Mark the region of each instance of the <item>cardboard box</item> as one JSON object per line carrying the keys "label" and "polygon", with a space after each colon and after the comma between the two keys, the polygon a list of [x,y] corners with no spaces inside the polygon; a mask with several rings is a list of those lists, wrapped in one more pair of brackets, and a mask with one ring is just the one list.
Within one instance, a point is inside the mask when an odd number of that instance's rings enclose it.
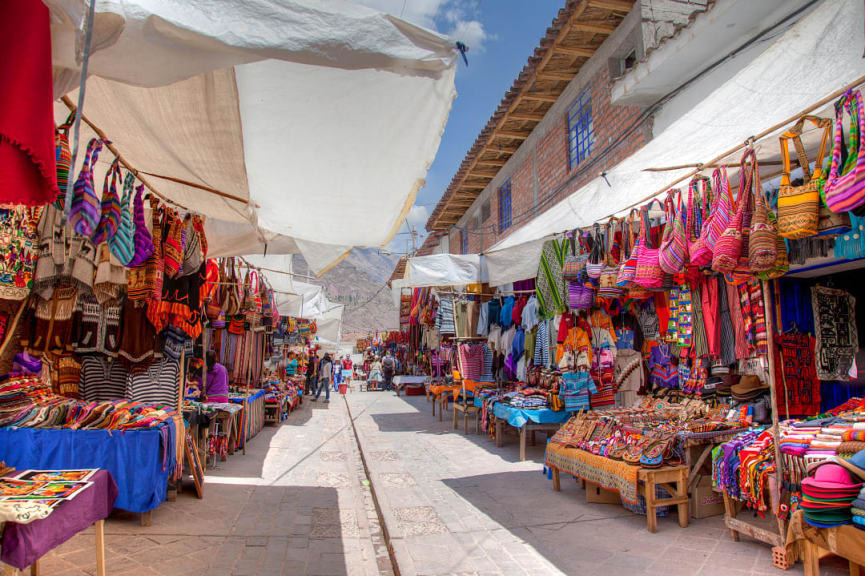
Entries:
{"label": "cardboard box", "polygon": [[724,514],[724,507],[722,493],[713,491],[711,477],[707,476],[703,476],[696,486],[690,488],[691,492],[690,501],[690,513],[692,518],[699,519]]}
{"label": "cardboard box", "polygon": [[586,480],[586,502],[589,503],[614,504],[621,505],[621,500],[619,494],[615,491],[606,489],[595,483]]}

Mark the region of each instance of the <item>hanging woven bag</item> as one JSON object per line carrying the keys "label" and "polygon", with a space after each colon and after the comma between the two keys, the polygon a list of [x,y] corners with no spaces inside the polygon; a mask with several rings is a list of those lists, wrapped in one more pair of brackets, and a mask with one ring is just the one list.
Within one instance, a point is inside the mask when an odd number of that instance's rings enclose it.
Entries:
{"label": "hanging woven bag", "polygon": [[666,223],[659,250],[659,263],[664,272],[671,274],[678,274],[684,269],[687,252],[685,212],[681,200],[681,192],[678,188],[668,191],[668,196],[665,202],[665,217]]}
{"label": "hanging woven bag", "polygon": [[93,236],[100,219],[100,202],[95,193],[93,178],[93,166],[97,160],[99,152],[102,148],[103,144],[99,138],[93,138],[88,145],[83,165],[73,188],[73,195],[69,217],[69,221],[76,233],[89,238]]}
{"label": "hanging woven bag", "polygon": [[[782,159],[782,175],[778,198],[778,233],[781,237],[789,239],[798,239],[816,235],[819,229],[821,195],[820,190],[825,183],[822,178],[822,166],[826,147],[831,130],[831,120],[812,116],[803,116],[791,129],[779,136]],[[822,136],[815,163],[814,174],[810,173],[810,165],[801,138],[803,127],[806,122],[812,122],[818,129],[822,129]],[[788,143],[792,139],[803,174],[803,185],[792,187],[790,177],[791,167]]]}
{"label": "hanging woven bag", "polygon": [[54,204],[59,210],[63,209],[70,173],[72,158],[69,141],[69,132],[75,117],[75,113],[71,111],[65,122],[55,128],[55,148],[56,176],[59,192]]}
{"label": "hanging woven bag", "polygon": [[119,165],[119,161],[116,157],[111,164],[105,176],[102,195],[101,205],[101,214],[98,226],[92,238],[93,246],[97,246],[104,241],[109,241],[116,233],[120,223],[121,213],[120,199],[117,192],[117,183],[121,176]]}
{"label": "hanging woven bag", "polygon": [[689,199],[687,229],[688,259],[694,267],[704,267],[711,264],[713,253],[712,245],[708,239],[708,228],[712,220],[712,188],[710,178],[698,174],[691,181],[689,187]]}
{"label": "hanging woven bag", "polygon": [[131,208],[133,188],[135,177],[132,172],[127,172],[123,185],[123,196],[119,202],[120,208],[120,219],[115,233],[108,241],[109,248],[111,252],[123,266],[128,266],[135,254],[134,238],[135,228]]}
{"label": "hanging woven bag", "polygon": [[[759,279],[769,280],[781,277],[789,271],[789,257],[786,242],[780,235],[776,235],[776,258],[771,269],[765,272],[756,274]],[[769,213],[769,217],[770,221],[776,220],[776,215],[773,213]]]}
{"label": "hanging woven bag", "polygon": [[644,288],[649,289],[659,288],[663,285],[665,274],[659,263],[659,248],[652,247],[650,228],[649,210],[652,204],[656,202],[660,205],[660,203],[657,199],[641,209],[641,237],[642,243],[640,247],[634,281]]}
{"label": "hanging woven bag", "polygon": [[765,196],[759,176],[759,169],[755,154],[753,155],[754,175],[752,182],[752,190],[754,205],[754,211],[752,216],[748,248],[749,266],[753,273],[768,272],[774,265],[777,255],[777,232],[773,221],[769,220],[769,213]]}
{"label": "hanging woven bag", "polygon": [[633,231],[634,219],[637,212],[634,208],[623,223],[622,242],[622,256],[616,283],[621,288],[628,288],[633,287],[639,249],[640,241],[635,239]]}
{"label": "hanging woven bag", "polygon": [[573,281],[578,281],[583,275],[588,258],[588,254],[584,253],[581,249],[578,252],[579,242],[579,230],[573,230],[573,236],[570,241],[571,251],[570,255],[566,256],[562,268],[562,277],[566,282]]}
{"label": "hanging woven bag", "polygon": [[625,235],[623,223],[624,221],[618,218],[612,218],[608,224],[606,237],[607,241],[605,261],[605,265],[600,275],[598,295],[600,297],[615,299],[621,297],[623,293],[622,288],[618,286],[617,282],[619,269],[619,265],[615,258],[616,253],[621,254],[615,239],[617,227],[621,230],[621,236],[623,239]]}
{"label": "hanging woven bag", "polygon": [[141,265],[150,257],[154,250],[153,239],[146,222],[145,212],[143,202],[143,194],[144,186],[140,185],[136,188],[136,192],[133,204],[133,221],[135,229],[133,236],[134,251],[134,255],[127,266],[131,268]]}
{"label": "hanging woven bag", "polygon": [[705,224],[701,236],[705,236],[707,243],[713,250],[721,236],[728,226],[737,208],[732,196],[727,177],[726,167],[722,165],[714,170],[712,176],[712,187],[715,199],[710,215]]}
{"label": "hanging woven bag", "polygon": [[604,267],[603,240],[599,223],[594,223],[594,233],[591,240],[591,252],[586,265],[586,272],[589,278],[598,279]]}
{"label": "hanging woven bag", "polygon": [[712,265],[712,270],[724,274],[730,273],[736,268],[743,250],[743,221],[750,198],[750,194],[744,192],[750,189],[753,176],[753,164],[746,166],[746,160],[749,152],[754,153],[750,148],[743,156],[740,169],[740,185],[736,211],[730,222],[714,246]]}
{"label": "hanging woven bag", "polygon": [[836,112],[834,145],[830,170],[825,186],[825,196],[827,204],[830,210],[837,213],[853,210],[865,204],[865,146],[859,145],[854,167],[844,174],[840,165],[843,142],[843,114],[845,107],[851,117],[851,145],[854,138],[853,129],[856,128],[856,140],[862,136],[865,125],[865,116],[861,93],[857,90],[849,90],[835,105]]}
{"label": "hanging woven bag", "polygon": [[572,311],[587,310],[593,305],[595,293],[594,287],[588,282],[580,281],[569,282],[568,291],[568,306]]}

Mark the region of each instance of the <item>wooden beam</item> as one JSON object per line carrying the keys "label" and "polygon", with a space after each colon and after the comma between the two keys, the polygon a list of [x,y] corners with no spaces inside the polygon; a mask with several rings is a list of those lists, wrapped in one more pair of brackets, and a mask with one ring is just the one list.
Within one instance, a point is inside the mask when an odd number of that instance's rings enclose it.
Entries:
{"label": "wooden beam", "polygon": [[508,114],[508,120],[518,120],[539,121],[543,120],[545,114],[540,113],[511,112],[513,113]]}
{"label": "wooden beam", "polygon": [[589,58],[595,54],[595,50],[588,48],[567,47],[559,45],[554,47],[553,50],[558,53]]}
{"label": "wooden beam", "polygon": [[498,173],[498,169],[490,170],[482,170],[478,169],[476,164],[476,167],[471,170],[470,174],[473,175],[485,176],[494,177]]}
{"label": "wooden beam", "polygon": [[518,147],[506,146],[502,146],[488,145],[484,147],[485,151],[500,153],[513,154],[517,151]]}
{"label": "wooden beam", "polygon": [[497,166],[501,167],[505,165],[506,161],[507,160],[479,160],[476,165],[482,165]]}
{"label": "wooden beam", "polygon": [[633,0],[589,0],[588,4],[593,7],[605,9],[620,12],[630,12],[634,5]]}
{"label": "wooden beam", "polygon": [[570,73],[564,72],[540,72],[537,74],[537,78],[543,80],[550,80],[565,81],[569,82],[576,76],[577,72]]}
{"label": "wooden beam", "polygon": [[617,25],[604,21],[576,21],[571,25],[571,29],[581,31],[593,32],[595,33],[608,35],[615,31]]}
{"label": "wooden beam", "polygon": [[526,93],[520,96],[520,100],[530,100],[548,102],[556,102],[560,96],[559,94],[539,93]]}
{"label": "wooden beam", "polygon": [[516,132],[510,131],[501,130],[497,130],[493,136],[498,136],[510,138],[526,139],[529,135],[529,133]]}
{"label": "wooden beam", "polygon": [[457,187],[457,190],[462,189],[473,189],[482,190],[487,187],[486,186],[485,184],[464,183]]}

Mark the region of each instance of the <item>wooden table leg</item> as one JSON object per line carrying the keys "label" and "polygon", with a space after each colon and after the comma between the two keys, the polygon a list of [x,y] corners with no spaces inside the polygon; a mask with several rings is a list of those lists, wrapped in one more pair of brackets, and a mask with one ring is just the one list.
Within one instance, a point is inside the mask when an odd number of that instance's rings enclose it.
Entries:
{"label": "wooden table leg", "polygon": [[689,518],[689,506],[687,501],[688,493],[687,484],[688,470],[684,468],[680,472],[680,476],[676,484],[676,498],[683,498],[685,499],[684,503],[678,504],[678,518],[680,526],[684,528],[688,526]]}
{"label": "wooden table leg", "polygon": [[656,506],[655,502],[656,498],[656,489],[654,480],[650,474],[645,481],[645,495],[647,519],[647,527],[649,532],[653,533],[657,532],[657,523]]}
{"label": "wooden table leg", "polygon": [[[737,513],[735,504],[726,491],[722,492],[725,511],[725,516],[732,518],[736,518]],[[740,539],[739,533],[731,528],[729,529],[732,541],[738,542]]]}
{"label": "wooden table leg", "polygon": [[496,419],[495,426],[496,446],[500,448],[503,444],[503,437],[502,439],[503,432],[502,419]]}
{"label": "wooden table leg", "polygon": [[535,446],[536,444],[536,440],[535,431],[533,428],[530,432],[530,442],[531,446]]}
{"label": "wooden table leg", "polygon": [[527,425],[523,425],[523,426],[520,430],[520,461],[525,461],[526,448],[527,436],[529,432],[527,430]]}
{"label": "wooden table leg", "polygon": [[152,522],[152,511],[147,511],[140,514],[140,522],[141,526],[148,527],[146,526],[151,526]]}
{"label": "wooden table leg", "polygon": [[862,566],[852,561],[849,561],[849,576],[865,576],[865,572]]}
{"label": "wooden table leg", "polygon": [[560,491],[560,471],[556,468],[552,468],[552,475],[553,485],[554,491]]}
{"label": "wooden table leg", "polygon": [[435,417],[436,413],[436,405],[438,401],[437,395],[433,395],[432,398],[432,416]]}
{"label": "wooden table leg", "polygon": [[39,572],[40,573],[38,560],[36,560],[30,567],[30,576],[39,576]]}
{"label": "wooden table leg", "polygon": [[97,576],[105,576],[105,557],[104,534],[104,520],[99,520],[94,524],[95,532],[96,556]]}
{"label": "wooden table leg", "polygon": [[459,411],[456,409],[456,405],[455,405],[451,408],[453,408],[452,412],[453,412],[452,418],[453,422],[453,428],[454,430],[458,429],[457,412]]}
{"label": "wooden table leg", "polygon": [[804,576],[819,576],[819,551],[817,546],[806,539],[801,541],[801,549],[803,553]]}

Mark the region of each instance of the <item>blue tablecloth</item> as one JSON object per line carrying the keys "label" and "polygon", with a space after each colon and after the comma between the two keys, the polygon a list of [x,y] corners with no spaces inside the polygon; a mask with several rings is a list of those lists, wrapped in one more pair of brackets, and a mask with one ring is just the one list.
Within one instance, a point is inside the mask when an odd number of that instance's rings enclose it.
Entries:
{"label": "blue tablecloth", "polygon": [[493,411],[494,417],[506,420],[510,426],[517,428],[521,428],[528,422],[544,424],[549,423],[563,423],[570,419],[572,415],[569,411],[555,411],[548,409],[524,409],[514,408],[498,402],[494,404]]}
{"label": "blue tablecloth", "polygon": [[249,400],[249,402],[253,402],[260,397],[265,395],[266,391],[263,389],[258,389],[255,393],[247,397],[239,396],[232,396],[229,398],[231,402],[242,404],[245,400]]}
{"label": "blue tablecloth", "polygon": [[[174,468],[176,460],[173,434],[168,435],[170,446],[163,447],[163,436],[159,428],[125,431],[12,428],[0,428],[0,459],[17,470],[36,469],[75,469],[100,468],[108,470],[116,483],[119,491],[114,506],[127,511],[142,513],[156,508],[166,499],[167,481]],[[169,427],[173,433],[173,424],[163,424]],[[164,471],[162,464],[167,461]]]}

